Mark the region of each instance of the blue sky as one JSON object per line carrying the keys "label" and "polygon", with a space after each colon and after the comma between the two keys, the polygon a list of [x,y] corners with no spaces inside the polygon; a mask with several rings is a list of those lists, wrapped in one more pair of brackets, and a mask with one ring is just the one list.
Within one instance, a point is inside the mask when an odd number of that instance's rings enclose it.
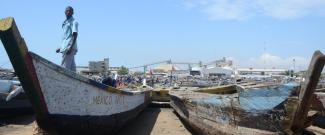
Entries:
{"label": "blue sky", "polygon": [[[78,47],[79,51],[76,57],[76,65],[87,65],[89,60],[102,60],[106,57],[110,58],[111,66],[135,66],[168,59],[184,62],[207,62],[226,57],[233,60],[238,67],[292,68],[292,59],[296,58],[296,67],[302,70],[307,67],[312,54],[316,49],[325,52],[325,0],[196,0],[141,0],[133,1],[129,0],[109,1],[100,0],[92,1],[70,0],[42,1],[1,0],[1,4],[0,13],[0,19],[10,16],[14,17],[21,33],[27,43],[29,50],[34,52],[58,64],[60,63],[61,55],[55,53],[55,49],[60,46],[61,34],[61,25],[65,18],[64,11],[66,6],[71,5],[75,10],[74,16],[79,23]],[[6,53],[0,42],[0,67],[10,67]]]}

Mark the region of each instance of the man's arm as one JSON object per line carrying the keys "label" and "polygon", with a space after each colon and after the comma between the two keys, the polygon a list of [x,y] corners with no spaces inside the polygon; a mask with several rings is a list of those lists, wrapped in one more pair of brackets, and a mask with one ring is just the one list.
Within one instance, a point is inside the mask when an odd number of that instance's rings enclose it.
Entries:
{"label": "man's arm", "polygon": [[67,52],[66,53],[66,54],[70,54],[72,51],[74,44],[75,46],[76,40],[78,35],[77,32],[73,32],[72,37],[72,38],[69,43],[70,45],[70,46]]}

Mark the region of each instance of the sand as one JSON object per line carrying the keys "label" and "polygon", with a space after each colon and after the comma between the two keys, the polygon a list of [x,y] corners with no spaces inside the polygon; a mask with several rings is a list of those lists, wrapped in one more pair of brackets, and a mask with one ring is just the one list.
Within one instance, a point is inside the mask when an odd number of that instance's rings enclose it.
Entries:
{"label": "sand", "polygon": [[[191,135],[190,129],[186,128],[171,108],[147,108],[133,121],[119,131],[116,135]],[[35,120],[33,115],[24,115],[26,116],[12,117],[0,117],[0,135],[33,135],[35,127]],[[312,132],[316,135],[325,135],[325,129],[312,126],[307,129],[307,130]]]}
{"label": "sand", "polygon": [[[116,135],[192,135],[185,127],[178,118],[171,108],[147,108],[133,121],[119,131]],[[2,118],[0,122],[0,135],[32,135],[35,127],[34,117],[31,115],[27,115],[25,116],[5,118]]]}

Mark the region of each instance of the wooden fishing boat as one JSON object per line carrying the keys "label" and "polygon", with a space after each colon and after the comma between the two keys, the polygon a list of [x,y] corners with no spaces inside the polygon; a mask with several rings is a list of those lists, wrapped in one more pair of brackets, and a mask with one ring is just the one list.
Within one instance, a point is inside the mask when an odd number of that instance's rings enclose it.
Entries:
{"label": "wooden fishing boat", "polygon": [[[214,91],[199,91],[195,92],[187,91],[170,91],[171,99],[171,105],[182,118],[188,121],[190,125],[194,127],[194,129],[201,130],[197,133],[210,134],[270,134],[273,132],[277,133],[277,129],[282,128],[280,125],[282,121],[276,122],[279,118],[285,117],[285,114],[281,114],[282,109],[275,110],[277,106],[280,106],[290,95],[295,89],[294,87],[290,88],[286,86],[269,89],[266,88],[254,89],[242,91],[233,86],[234,89],[223,89],[226,87],[221,87],[221,92],[226,94],[212,94],[209,92],[217,93],[217,89],[215,87]],[[284,103],[281,107],[285,107]],[[292,103],[292,100],[287,101]]]}
{"label": "wooden fishing boat", "polygon": [[217,86],[202,88],[194,89],[193,91],[197,92],[213,94],[229,94],[236,93],[238,91],[243,91],[245,89],[250,89],[259,88],[275,86],[280,85],[276,83],[265,83],[267,84],[263,84],[251,86],[248,87],[244,85],[238,84],[225,85],[221,86]]}
{"label": "wooden fishing boat", "polygon": [[154,89],[151,94],[152,101],[159,102],[168,102],[170,101],[169,90],[170,89],[162,88],[157,88],[159,89]]}
{"label": "wooden fishing boat", "polygon": [[314,55],[308,70],[307,72],[306,81],[300,88],[297,84],[293,83],[250,89],[243,89],[234,85],[217,88],[191,91],[170,91],[171,101],[171,105],[182,120],[188,124],[191,128],[199,134],[208,135],[215,135],[226,134],[230,135],[247,134],[261,135],[284,134],[301,134],[306,127],[310,124],[313,117],[307,117],[307,114],[310,108],[311,102],[319,78],[325,63],[325,57],[321,52],[317,51]]}
{"label": "wooden fishing boat", "polygon": [[215,84],[207,81],[193,81],[189,82],[181,82],[183,83],[179,85],[182,87],[197,87],[201,88],[210,87],[218,85],[219,84]]}
{"label": "wooden fishing boat", "polygon": [[29,52],[23,39],[20,34],[13,18],[0,19],[0,34],[2,42],[18,77],[23,87],[31,102],[33,109],[36,114],[36,120],[39,127],[43,130],[49,132],[56,132],[60,134],[108,134],[116,131],[121,127],[134,118],[150,103],[150,90],[138,90],[134,91],[120,90],[113,88],[84,77],[51,62],[31,52]]}
{"label": "wooden fishing boat", "polygon": [[151,96],[152,103],[153,102],[168,102],[169,104],[170,100],[170,96],[169,93],[171,90],[184,91],[193,91],[199,89],[198,87],[169,87],[165,88],[167,87],[163,87],[161,88],[156,88],[152,91]]}
{"label": "wooden fishing boat", "polygon": [[222,86],[216,86],[214,87],[200,88],[192,91],[197,92],[205,93],[214,94],[230,94],[235,93],[239,90],[243,90],[244,88],[239,85],[226,85]]}

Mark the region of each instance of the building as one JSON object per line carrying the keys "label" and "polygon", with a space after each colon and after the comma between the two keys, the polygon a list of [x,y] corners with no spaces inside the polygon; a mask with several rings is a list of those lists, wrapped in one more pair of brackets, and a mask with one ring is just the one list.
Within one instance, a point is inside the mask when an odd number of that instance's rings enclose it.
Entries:
{"label": "building", "polygon": [[224,56],[222,59],[213,61],[208,63],[203,64],[203,67],[207,68],[210,67],[232,67],[233,65],[233,61],[229,60],[227,60]]}
{"label": "building", "polygon": [[122,67],[109,67],[109,72],[112,74],[117,74],[118,72],[121,68]]}
{"label": "building", "polygon": [[230,76],[234,74],[234,71],[232,67],[233,65],[233,61],[229,60],[227,60],[224,56],[222,59],[213,61],[208,63],[202,64],[202,62],[200,62],[200,63],[197,67],[193,67],[191,70],[190,74],[193,75],[199,75],[207,77],[210,76],[216,76],[220,77],[225,76]]}
{"label": "building", "polygon": [[102,61],[89,61],[89,71],[92,72],[105,73],[109,71],[109,60],[110,59],[106,58]]}
{"label": "building", "polygon": [[106,58],[102,61],[89,61],[89,65],[87,66],[77,66],[77,73],[84,75],[98,75],[109,72],[109,60],[110,59]]}
{"label": "building", "polygon": [[152,70],[155,72],[169,73],[169,72],[173,71],[180,70],[180,68],[172,64],[161,64],[157,66]]}
{"label": "building", "polygon": [[89,67],[87,66],[77,66],[76,68],[76,72],[79,74],[85,75],[89,75],[90,74]]}
{"label": "building", "polygon": [[289,70],[283,69],[266,69],[250,68],[241,68],[237,69],[238,74],[243,75],[251,74],[254,75],[280,75],[284,74]]}
{"label": "building", "polygon": [[234,70],[230,67],[213,67],[209,68],[205,68],[202,70],[202,74],[205,76],[213,76],[220,77],[224,76],[229,77],[234,74]]}

